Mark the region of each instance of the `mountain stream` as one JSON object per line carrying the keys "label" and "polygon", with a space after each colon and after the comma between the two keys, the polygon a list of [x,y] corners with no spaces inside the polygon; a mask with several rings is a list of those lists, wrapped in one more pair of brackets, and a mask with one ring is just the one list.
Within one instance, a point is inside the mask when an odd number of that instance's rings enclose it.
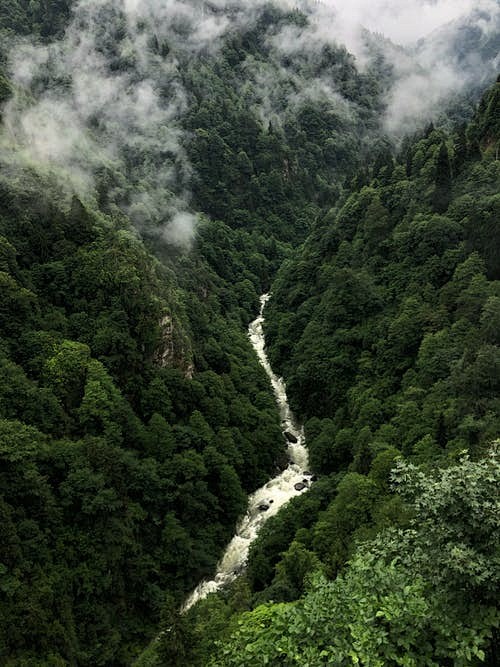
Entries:
{"label": "mountain stream", "polygon": [[283,471],[249,496],[247,513],[237,526],[236,532],[219,563],[214,579],[201,582],[187,599],[181,611],[185,611],[212,592],[218,591],[234,581],[245,565],[251,544],[257,536],[262,525],[293,497],[306,492],[313,480],[308,470],[308,458],[303,429],[295,420],[288,404],[285,385],[282,379],[276,376],[271,367],[265,351],[265,339],[263,331],[264,316],[263,311],[271,294],[265,294],[260,297],[261,308],[258,316],[249,326],[249,337],[255,351],[271,382],[280,414],[282,431],[287,445],[288,465]]}

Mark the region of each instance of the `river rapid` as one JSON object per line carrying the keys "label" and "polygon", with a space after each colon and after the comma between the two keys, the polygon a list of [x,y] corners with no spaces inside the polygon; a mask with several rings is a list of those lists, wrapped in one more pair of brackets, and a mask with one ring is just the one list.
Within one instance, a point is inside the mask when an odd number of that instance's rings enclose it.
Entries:
{"label": "river rapid", "polygon": [[260,314],[249,326],[248,334],[253,347],[271,382],[280,414],[282,431],[287,445],[288,465],[283,471],[249,496],[247,513],[238,524],[234,535],[218,565],[214,579],[201,582],[187,599],[182,608],[183,613],[208,594],[222,589],[235,580],[243,569],[247,560],[250,545],[255,540],[262,525],[293,497],[305,492],[312,482],[311,475],[308,471],[308,458],[303,429],[295,420],[288,403],[285,384],[282,379],[276,376],[271,367],[265,351],[265,339],[263,331],[264,310],[271,294],[265,294],[260,297]]}

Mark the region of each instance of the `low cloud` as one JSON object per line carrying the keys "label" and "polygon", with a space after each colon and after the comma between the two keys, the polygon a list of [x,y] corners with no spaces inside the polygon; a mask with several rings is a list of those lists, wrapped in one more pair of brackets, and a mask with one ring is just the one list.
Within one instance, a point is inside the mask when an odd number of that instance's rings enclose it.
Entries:
{"label": "low cloud", "polygon": [[162,234],[166,240],[178,246],[182,246],[187,247],[193,237],[194,232],[198,224],[199,219],[197,215],[186,211],[179,211],[174,214],[169,222],[162,231]]}
{"label": "low cloud", "polygon": [[[109,171],[115,182],[108,192],[109,203],[132,215],[139,231],[185,244],[187,224],[178,212],[189,208],[189,186],[191,169],[184,150],[181,120],[187,108],[187,98],[182,83],[176,55],[161,54],[161,25],[154,31],[154,3],[141,3],[145,7],[127,6],[118,0],[82,0],[75,8],[74,17],[63,39],[48,46],[42,46],[21,42],[12,53],[10,66],[18,92],[6,105],[3,115],[6,130],[2,145],[5,151],[15,151],[29,163],[41,163],[70,180],[72,188],[83,197],[95,197],[96,176]],[[172,39],[181,39],[174,30]],[[182,228],[177,233],[176,220]],[[171,7],[183,4],[168,2]]]}
{"label": "low cloud", "polygon": [[[10,65],[18,93],[5,106],[2,151],[16,152],[16,160],[47,165],[72,183],[72,187],[85,197],[98,197],[96,186],[107,188],[108,204],[128,213],[140,232],[185,245],[197,223],[189,206],[192,171],[184,149],[186,138],[181,125],[190,102],[183,85],[183,70],[197,59],[215,56],[227,37],[252,26],[267,0],[79,0],[73,10],[72,20],[63,39],[47,46],[20,41],[12,51]],[[285,111],[293,115],[305,102],[326,102],[340,120],[356,113],[356,109],[340,94],[333,76],[315,70],[314,63],[326,45],[343,45],[354,54],[358,68],[368,68],[374,47],[394,69],[393,87],[387,92],[385,126],[394,137],[413,129],[441,110],[451,95],[459,93],[490,71],[485,65],[489,57],[491,69],[497,63],[478,48],[499,31],[499,2],[495,0],[351,0],[348,4],[337,0],[276,0],[282,10],[301,9],[307,17],[307,23],[298,25],[287,23],[267,34],[268,58],[265,62],[248,56],[243,68],[247,78],[241,84],[265,124]],[[376,37],[367,38],[366,30],[383,35],[402,48]]]}
{"label": "low cloud", "polygon": [[322,32],[329,32],[336,35],[348,48],[351,52],[356,53],[360,46],[358,38],[360,27],[382,34],[396,44],[409,45],[446,24],[470,13],[481,5],[481,0],[354,0],[344,2],[338,0],[324,0],[318,3],[318,9],[312,13],[322,18]]}
{"label": "low cloud", "polygon": [[374,49],[393,67],[394,77],[392,88],[387,92],[385,123],[385,130],[396,138],[407,132],[411,132],[445,109],[450,98],[459,95],[472,86],[487,82],[494,74],[500,63],[498,54],[493,58],[479,52],[489,38],[500,33],[500,3],[496,0],[374,0],[351,0],[348,4],[336,0],[303,3],[310,19],[306,26],[288,25],[270,39],[276,51],[293,59],[307,54],[311,57],[316,57],[326,45],[343,45],[355,56],[358,69],[364,71],[371,65]]}

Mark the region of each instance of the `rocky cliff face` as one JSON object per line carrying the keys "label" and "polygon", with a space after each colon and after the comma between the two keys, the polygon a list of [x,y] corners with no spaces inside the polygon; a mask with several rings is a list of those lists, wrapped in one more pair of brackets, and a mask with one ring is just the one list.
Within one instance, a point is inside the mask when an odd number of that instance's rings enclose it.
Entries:
{"label": "rocky cliff face", "polygon": [[158,323],[160,331],[159,342],[155,351],[153,359],[155,364],[162,368],[177,368],[182,371],[186,378],[191,379],[194,372],[191,343],[187,334],[183,327],[181,322],[176,320],[172,314],[166,313],[161,318]]}

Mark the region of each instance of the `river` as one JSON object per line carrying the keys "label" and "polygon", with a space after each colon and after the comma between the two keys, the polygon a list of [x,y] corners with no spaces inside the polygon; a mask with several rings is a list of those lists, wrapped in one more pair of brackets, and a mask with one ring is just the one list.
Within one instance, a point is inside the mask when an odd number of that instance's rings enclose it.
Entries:
{"label": "river", "polygon": [[238,524],[234,535],[218,565],[214,578],[200,583],[187,599],[181,611],[186,611],[197,602],[211,593],[222,589],[235,580],[244,568],[251,543],[255,540],[262,525],[293,497],[305,492],[312,482],[308,467],[308,458],[303,429],[295,420],[288,403],[285,384],[282,379],[276,376],[271,367],[265,351],[265,339],[263,331],[264,310],[271,294],[265,294],[260,297],[261,306],[258,317],[250,323],[248,333],[253,347],[271,382],[280,414],[282,431],[287,444],[288,464],[283,471],[249,496],[247,513]]}

